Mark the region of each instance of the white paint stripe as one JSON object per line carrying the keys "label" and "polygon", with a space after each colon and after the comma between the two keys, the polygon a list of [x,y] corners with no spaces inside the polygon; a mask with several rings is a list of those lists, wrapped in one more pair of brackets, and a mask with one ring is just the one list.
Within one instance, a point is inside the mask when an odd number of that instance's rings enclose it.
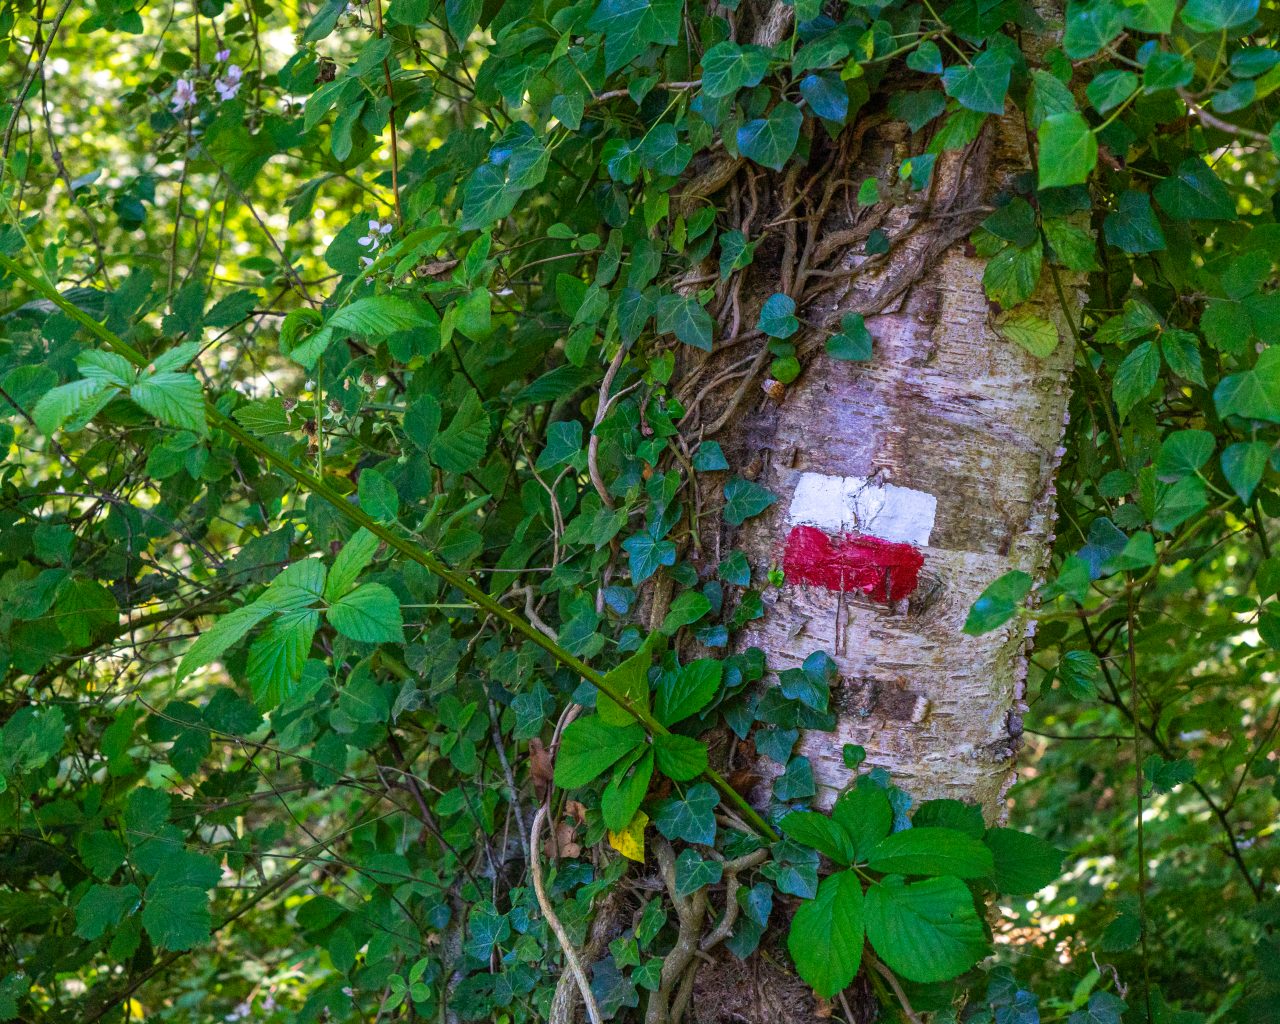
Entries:
{"label": "white paint stripe", "polygon": [[937,498],[929,493],[891,484],[877,485],[859,477],[844,477],[805,472],[800,476],[789,510],[791,524],[811,525],[830,533],[858,532],[890,541],[924,546],[928,544],[935,519]]}

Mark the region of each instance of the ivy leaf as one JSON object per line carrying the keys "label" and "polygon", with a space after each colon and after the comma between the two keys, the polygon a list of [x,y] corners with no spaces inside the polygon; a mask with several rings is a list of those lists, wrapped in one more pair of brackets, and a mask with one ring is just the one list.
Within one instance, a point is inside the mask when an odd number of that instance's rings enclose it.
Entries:
{"label": "ivy leaf", "polygon": [[201,436],[207,435],[203,390],[194,375],[169,371],[156,373],[137,381],[130,389],[130,398],[142,408],[167,425],[189,430]]}
{"label": "ivy leaf", "polygon": [[1149,197],[1144,193],[1133,190],[1127,190],[1121,194],[1116,204],[1116,210],[1105,217],[1103,228],[1107,242],[1128,253],[1139,254],[1166,249],[1165,237],[1152,209]]}
{"label": "ivy leaf", "polygon": [[1210,432],[1202,430],[1181,430],[1169,434],[1163,441],[1155,463],[1156,476],[1164,482],[1172,482],[1194,473],[1204,465],[1212,455],[1215,447],[1215,438]]}
{"label": "ivy leaf", "polygon": [[1272,446],[1266,442],[1256,441],[1235,443],[1227,447],[1221,455],[1221,464],[1223,473],[1227,481],[1243,503],[1248,504],[1266,469]]}
{"label": "ivy leaf", "polygon": [[1183,23],[1196,32],[1209,33],[1244,25],[1256,17],[1260,6],[1259,0],[1189,0],[1183,7],[1180,15]]}
{"label": "ivy leaf", "polygon": [[757,328],[771,337],[785,339],[794,334],[799,328],[799,322],[795,315],[796,306],[794,300],[782,293],[774,293],[763,304],[758,319]]}
{"label": "ivy leaf", "polygon": [[[1159,500],[1156,513],[1152,519],[1152,528],[1162,532],[1172,531],[1208,505],[1208,497],[1204,482],[1198,476],[1189,476],[1177,482],[1164,493]],[[1154,564],[1154,552],[1143,551],[1144,562],[1142,566],[1135,565],[1131,568],[1145,567]],[[1138,534],[1132,540],[1150,535]],[[1128,570],[1129,565],[1120,567]]]}
{"label": "ivy leaf", "polygon": [[803,115],[799,108],[790,102],[780,102],[766,117],[751,120],[738,129],[736,135],[737,147],[741,154],[757,163],[775,170],[781,170],[795,150],[803,120]]}
{"label": "ivy leaf", "polygon": [[826,351],[831,357],[842,360],[866,361],[872,358],[873,339],[862,315],[857,313],[846,313],[841,316],[841,330],[826,341]]}
{"label": "ivy leaf", "polygon": [[817,116],[831,122],[843,124],[847,118],[849,110],[849,99],[846,85],[835,73],[809,73],[801,80],[800,91],[802,96]]}
{"label": "ivy leaf", "polygon": [[740,477],[734,477],[725,485],[724,492],[726,503],[723,514],[726,522],[735,526],[741,525],[745,520],[758,515],[777,501],[777,496],[759,485]]}
{"label": "ivy leaf", "polygon": [[944,89],[965,108],[975,111],[999,115],[1003,113],[1013,62],[1006,53],[988,49],[979,54],[970,64],[953,65],[944,72],[942,80]]}
{"label": "ivy leaf", "polygon": [[1063,853],[1039,837],[1012,828],[994,828],[988,831],[983,841],[990,850],[994,861],[993,879],[998,893],[1009,895],[1031,895],[1055,881],[1060,876]]}
{"label": "ivy leaf", "polygon": [[695,469],[700,472],[709,472],[727,470],[729,465],[722,448],[718,442],[711,440],[703,440],[694,455],[692,462]]}
{"label": "ivy leaf", "polygon": [[1169,216],[1183,220],[1232,220],[1236,214],[1235,204],[1225,186],[1208,164],[1198,157],[1189,157],[1180,164],[1174,174],[1161,180],[1153,191],[1156,201]]}
{"label": "ivy leaf", "polygon": [[886,874],[921,875],[947,875],[959,878],[981,878],[990,876],[994,866],[990,850],[979,841],[954,829],[927,826],[905,829],[885,837],[868,853],[868,868]]}
{"label": "ivy leaf", "polygon": [[1084,184],[1097,163],[1098,145],[1096,137],[1085,118],[1076,111],[1051,115],[1044,120],[1038,130],[1039,151],[1038,155],[1039,189]]}
{"label": "ivy leaf", "polygon": [[675,0],[602,0],[588,22],[588,29],[605,33],[606,73],[611,74],[639,56],[649,44],[674,45],[677,41],[683,5]]}
{"label": "ivy leaf", "polygon": [[801,977],[821,998],[831,998],[849,985],[857,974],[861,961],[864,939],[864,898],[861,880],[853,871],[843,871],[825,878],[819,886],[816,897],[800,905],[793,918],[788,935],[788,949]]}
{"label": "ivy leaf", "polygon": [[901,977],[920,983],[945,981],[960,975],[990,952],[982,924],[974,909],[973,897],[962,881],[949,877],[932,878],[908,884],[899,876],[892,874],[867,890],[865,906],[866,936],[883,961]]}
{"label": "ivy leaf", "polygon": [[979,635],[992,631],[1010,620],[1021,608],[1031,589],[1033,581],[1030,575],[1020,570],[1015,570],[1006,573],[989,585],[974,603],[970,610],[962,631],[969,635]]}
{"label": "ivy leaf", "polygon": [[707,845],[714,843],[716,830],[714,809],[719,803],[719,795],[709,783],[699,782],[690,788],[684,798],[674,797],[660,802],[653,820],[655,826],[666,838]]}
{"label": "ivy leaf", "polygon": [[649,532],[643,532],[634,535],[623,542],[622,547],[627,552],[632,583],[637,585],[652,576],[661,566],[674,566],[676,559],[676,549],[674,543],[668,540],[655,540]]}
{"label": "ivy leaf", "polygon": [[702,858],[698,852],[690,847],[682,850],[676,861],[676,894],[680,897],[687,897],[707,886],[718,884],[723,876],[723,866],[719,861]]}
{"label": "ivy leaf", "polygon": [[682,342],[703,351],[712,351],[713,323],[710,313],[692,296],[668,294],[659,298],[657,310],[657,329],[659,333],[674,334]]}
{"label": "ivy leaf", "polygon": [[1099,113],[1104,113],[1117,107],[1132,95],[1139,85],[1139,78],[1133,71],[1113,69],[1102,72],[1093,78],[1085,90],[1090,102]]}
{"label": "ivy leaf", "polygon": [[487,161],[473,171],[463,189],[462,230],[482,229],[508,216],[514,208],[524,190],[509,184],[503,169]]}
{"label": "ivy leaf", "polygon": [[1111,993],[1104,991],[1096,991],[1090,994],[1087,1007],[1076,1011],[1068,1018],[1067,1024],[1121,1024],[1123,1012],[1128,1008],[1125,1002]]}
{"label": "ivy leaf", "polygon": [[676,670],[663,673],[657,685],[654,714],[663,725],[672,726],[704,709],[720,691],[723,678],[724,662],[713,659],[696,659]]}
{"label": "ivy leaf", "polygon": [[645,734],[642,728],[635,724],[624,727],[609,726],[594,714],[574,721],[564,730],[556,757],[554,779],[556,786],[565,789],[573,789],[588,784],[627,754],[644,742]]}
{"label": "ivy leaf", "polygon": [[479,397],[474,390],[469,390],[446,429],[437,434],[430,446],[430,458],[438,466],[448,472],[465,473],[475,468],[487,453],[491,427],[489,416],[485,411]]}
{"label": "ivy leaf", "polygon": [[1090,2],[1071,0],[1067,7],[1063,48],[1069,59],[1079,60],[1093,55],[1111,42],[1124,28],[1123,9],[1120,4],[1107,0],[1094,0]]}
{"label": "ivy leaf", "polygon": [[744,87],[754,87],[760,83],[768,69],[769,63],[768,51],[763,47],[752,45],[741,46],[735,43],[727,41],[719,43],[707,50],[702,59],[702,91],[710,98],[720,98],[732,95]]}
{"label": "ivy leaf", "polygon": [[1214,400],[1219,416],[1237,415],[1247,419],[1280,422],[1280,347],[1268,347],[1260,353],[1252,369],[1224,377],[1214,391]]}

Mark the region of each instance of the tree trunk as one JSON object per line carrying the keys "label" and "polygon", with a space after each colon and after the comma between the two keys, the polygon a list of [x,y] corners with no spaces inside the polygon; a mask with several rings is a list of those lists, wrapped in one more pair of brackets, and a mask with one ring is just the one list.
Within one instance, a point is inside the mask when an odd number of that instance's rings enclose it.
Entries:
{"label": "tree trunk", "polygon": [[[1021,112],[991,119],[969,147],[939,155],[930,187],[859,208],[852,198],[865,177],[896,183],[900,163],[928,143],[872,107],[837,142],[814,137],[807,169],[775,175],[740,169],[725,202],[750,239],[763,238],[746,281],[719,296],[727,344],[714,360],[685,370],[684,391],[693,419],[723,444],[732,466],[778,496],[777,504],[738,532],[722,525],[703,534],[708,560],[735,546],[746,549],[756,580],[773,567],[787,568],[787,583],[766,593],[764,614],[739,636],[738,646],[764,649],[773,686],[778,672],[821,650],[834,658],[840,675],[831,687],[836,730],[803,733],[796,751],[810,759],[823,808],[852,780],[841,753],[846,743],[864,747],[868,765],[882,768],[917,802],[942,796],[978,803],[989,823],[1000,821],[1015,769],[1030,632],[1017,623],[976,638],[961,632],[970,606],[988,584],[1012,568],[1041,576],[1052,537],[1055,475],[1061,453],[1073,356],[1069,333],[1046,270],[1031,307],[1058,325],[1061,342],[1049,359],[1039,359],[1001,337],[981,282],[986,261],[975,256],[967,237],[1030,164]],[[698,1022],[811,1020],[815,1009],[807,987],[784,969],[785,956],[759,956],[743,964],[724,952],[698,972],[691,1013]],[[766,297],[779,290],[795,298],[801,322],[832,329],[846,312],[863,313],[875,342],[871,362],[839,361],[824,354],[825,330],[800,343],[804,374],[786,388],[761,377],[767,356],[756,357],[743,377],[741,341]],[[768,780],[782,769],[742,744],[728,769]],[[884,256],[865,255],[864,240],[878,227],[892,244]],[[844,546],[850,533],[879,538],[854,552]],[[769,794],[763,781],[751,796],[761,806]],[[866,564],[880,565],[879,576],[866,577]]]}

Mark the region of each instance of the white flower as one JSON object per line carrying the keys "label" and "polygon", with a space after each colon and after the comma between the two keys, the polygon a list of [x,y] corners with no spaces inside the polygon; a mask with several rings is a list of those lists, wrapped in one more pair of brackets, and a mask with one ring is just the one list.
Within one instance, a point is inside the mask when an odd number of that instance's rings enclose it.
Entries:
{"label": "white flower", "polygon": [[176,83],[172,101],[172,111],[176,114],[180,113],[184,108],[194,106],[197,102],[195,87],[191,81],[181,77]]}
{"label": "white flower", "polygon": [[393,229],[393,225],[389,222],[382,222],[372,218],[368,223],[368,233],[358,239],[358,243],[368,248],[376,248]]}
{"label": "white flower", "polygon": [[228,66],[223,77],[215,81],[215,87],[221,100],[225,102],[235,98],[241,85],[242,71],[238,65],[233,64]]}
{"label": "white flower", "polygon": [[224,62],[230,57],[230,50],[226,48],[217,51],[214,58],[219,62]]}

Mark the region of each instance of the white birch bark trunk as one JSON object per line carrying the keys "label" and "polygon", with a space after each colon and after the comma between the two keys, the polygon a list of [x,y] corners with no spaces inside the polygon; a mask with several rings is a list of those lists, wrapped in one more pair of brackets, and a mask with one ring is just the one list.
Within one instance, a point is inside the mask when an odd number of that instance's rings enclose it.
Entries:
{"label": "white birch bark trunk", "polygon": [[[824,807],[852,780],[841,756],[845,743],[857,744],[917,802],[944,796],[977,803],[990,824],[1004,819],[1006,794],[1014,779],[1030,633],[1018,622],[977,638],[961,632],[970,606],[988,584],[1012,568],[1042,577],[1052,539],[1055,475],[1060,458],[1073,356],[1070,332],[1046,270],[1030,307],[1059,326],[1060,346],[1043,360],[1000,337],[982,282],[985,264],[966,239],[1018,176],[1031,171],[1023,116],[1012,112],[990,120],[974,144],[939,157],[929,189],[862,209],[846,199],[866,176],[896,182],[900,163],[927,143],[874,109],[862,111],[842,142],[830,147],[816,140],[806,172],[739,178],[728,186],[728,206],[756,225],[793,219],[760,248],[745,285],[723,291],[718,312],[731,344],[708,363],[682,367],[685,397],[697,401],[690,418],[722,443],[732,465],[779,496],[769,512],[736,531],[721,524],[703,531],[705,556],[716,559],[733,545],[746,549],[756,578],[784,561],[797,487],[811,474],[889,484],[934,497],[919,586],[910,598],[885,605],[862,594],[789,583],[767,594],[765,615],[738,635],[737,647],[762,647],[770,665],[765,685],[776,685],[777,673],[820,649],[834,658],[840,674],[831,691],[836,730],[803,734],[796,752],[810,758]],[[689,1015],[701,1024],[814,1020],[812,993],[785,968],[785,956],[761,954],[744,963],[721,951],[714,966],[703,964],[694,983]],[[801,343],[804,374],[787,388],[762,386],[763,357],[741,372],[743,351],[731,345],[748,331],[764,298],[779,290],[797,298],[802,319],[831,330],[845,312],[863,313],[875,341],[870,363],[833,360],[822,351],[824,332]],[[751,795],[759,805],[767,800],[767,779],[781,768],[743,744],[726,767],[734,778],[763,778]],[[922,514],[923,497],[872,525],[883,537],[886,523],[919,545]],[[876,259],[864,255],[864,240],[875,227],[889,234],[891,252]],[[862,1020],[875,1016],[865,984],[845,993]],[[797,519],[806,519],[803,493]]]}

